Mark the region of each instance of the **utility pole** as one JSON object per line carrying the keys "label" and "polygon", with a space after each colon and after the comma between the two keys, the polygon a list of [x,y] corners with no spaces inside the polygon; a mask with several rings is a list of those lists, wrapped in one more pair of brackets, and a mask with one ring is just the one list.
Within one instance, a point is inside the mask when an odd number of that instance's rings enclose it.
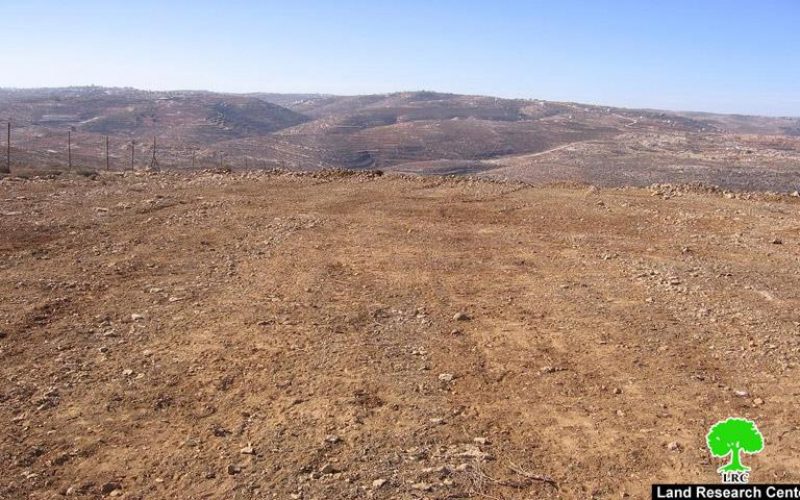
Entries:
{"label": "utility pole", "polygon": [[131,140],[131,155],[130,168],[132,172],[134,169],[135,148],[135,140]]}
{"label": "utility pole", "polygon": [[10,173],[11,157],[10,153],[11,145],[11,123],[10,118],[7,124],[7,142],[6,161],[6,165],[3,173]]}
{"label": "utility pole", "polygon": [[109,136],[105,136],[105,143],[106,163],[106,171],[110,170],[109,146]]}
{"label": "utility pole", "polygon": [[72,165],[71,144],[71,131],[68,131],[68,166],[69,170],[72,170]]}

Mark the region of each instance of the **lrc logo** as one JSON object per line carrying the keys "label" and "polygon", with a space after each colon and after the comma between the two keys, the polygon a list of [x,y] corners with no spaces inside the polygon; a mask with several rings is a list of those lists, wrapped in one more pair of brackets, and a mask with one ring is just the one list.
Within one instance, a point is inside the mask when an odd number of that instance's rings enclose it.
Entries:
{"label": "lrc logo", "polygon": [[707,445],[712,455],[721,458],[730,456],[728,463],[718,469],[723,483],[729,483],[746,484],[749,480],[749,474],[750,468],[741,463],[741,453],[756,454],[762,451],[764,447],[764,438],[753,421],[740,418],[729,418],[713,425],[706,436]]}
{"label": "lrc logo", "polygon": [[723,483],[736,484],[745,484],[749,482],[749,472],[721,472],[721,478]]}

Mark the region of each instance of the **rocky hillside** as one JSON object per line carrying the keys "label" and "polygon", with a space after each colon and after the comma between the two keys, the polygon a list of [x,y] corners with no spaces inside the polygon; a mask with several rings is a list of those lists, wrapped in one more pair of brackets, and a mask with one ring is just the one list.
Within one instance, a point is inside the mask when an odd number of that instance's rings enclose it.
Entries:
{"label": "rocky hillside", "polygon": [[800,159],[800,122],[796,119],[637,110],[568,103],[422,92],[409,92],[362,96],[329,96],[309,94],[259,94],[237,95],[202,92],[157,92],[89,87],[85,88],[29,90],[0,90],[0,116],[11,116],[13,123],[14,164],[24,169],[63,168],[67,161],[67,132],[72,130],[73,164],[90,168],[105,167],[105,138],[110,135],[112,167],[118,170],[130,166],[131,142],[138,143],[133,165],[145,169],[152,156],[152,139],[157,137],[159,163],[163,168],[180,169],[228,166],[238,169],[279,168],[302,170],[330,168],[379,169],[421,174],[455,174],[472,173],[537,183],[586,182],[607,186],[697,182],[744,190],[753,189],[789,192],[797,188]]}

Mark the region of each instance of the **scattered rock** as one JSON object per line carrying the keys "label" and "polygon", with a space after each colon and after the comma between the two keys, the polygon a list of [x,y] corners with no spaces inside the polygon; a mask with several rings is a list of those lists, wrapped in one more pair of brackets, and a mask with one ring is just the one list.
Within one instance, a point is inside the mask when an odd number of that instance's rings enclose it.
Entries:
{"label": "scattered rock", "polygon": [[445,382],[450,382],[454,380],[454,375],[450,373],[440,373],[438,377],[439,380]]}
{"label": "scattered rock", "polygon": [[671,451],[680,451],[681,447],[679,443],[674,441],[667,444],[667,449]]}
{"label": "scattered rock", "polygon": [[734,395],[738,397],[744,398],[749,397],[749,392],[745,390],[734,390]]}
{"label": "scattered rock", "polygon": [[123,376],[128,377],[132,376],[134,373],[135,372],[131,369],[126,369],[122,371]]}
{"label": "scattered rock", "polygon": [[145,318],[145,316],[141,314],[136,313],[132,313],[130,317],[132,321],[143,321]]}
{"label": "scattered rock", "polygon": [[473,437],[473,442],[479,445],[486,445],[490,444],[490,442],[487,438],[483,437],[475,437],[474,439]]}
{"label": "scattered rock", "polygon": [[183,441],[182,446],[189,448],[197,448],[200,444],[198,440],[190,437]]}
{"label": "scattered rock", "polygon": [[325,441],[332,444],[335,444],[341,441],[341,438],[337,435],[335,435],[331,434],[333,435],[328,435],[325,437]]}
{"label": "scattered rock", "polygon": [[753,404],[756,406],[760,406],[764,404],[766,402],[761,398],[756,398],[753,400]]}
{"label": "scattered rock", "polygon": [[227,474],[230,475],[235,475],[241,473],[241,469],[242,470],[240,466],[233,464],[231,464],[227,466]]}
{"label": "scattered rock", "polygon": [[214,436],[219,437],[226,437],[229,433],[230,435],[230,431],[219,425],[214,425],[212,428],[212,432]]}
{"label": "scattered rock", "polygon": [[453,321],[468,321],[472,318],[465,312],[462,311],[457,313],[453,316]]}
{"label": "scattered rock", "polygon": [[432,489],[432,485],[428,483],[422,482],[418,482],[420,483],[415,483],[411,485],[412,489],[420,491],[431,491]]}
{"label": "scattered rock", "polygon": [[254,447],[250,444],[248,442],[248,445],[240,450],[240,454],[255,455],[256,453]]}
{"label": "scattered rock", "polygon": [[784,244],[783,243],[781,239],[776,237],[777,238],[772,239],[771,242],[773,244],[780,245]]}
{"label": "scattered rock", "polygon": [[378,489],[382,487],[387,483],[387,479],[376,479],[372,482],[372,486],[374,489]]}
{"label": "scattered rock", "polygon": [[122,486],[119,482],[115,481],[110,481],[105,483],[101,487],[101,494],[107,495],[113,492],[122,488]]}
{"label": "scattered rock", "polygon": [[494,460],[494,456],[481,450],[476,446],[470,446],[464,451],[457,455],[462,458],[469,458],[474,459],[480,461],[487,461]]}
{"label": "scattered rock", "polygon": [[340,471],[330,463],[326,463],[326,464],[318,470],[322,474],[333,474]]}

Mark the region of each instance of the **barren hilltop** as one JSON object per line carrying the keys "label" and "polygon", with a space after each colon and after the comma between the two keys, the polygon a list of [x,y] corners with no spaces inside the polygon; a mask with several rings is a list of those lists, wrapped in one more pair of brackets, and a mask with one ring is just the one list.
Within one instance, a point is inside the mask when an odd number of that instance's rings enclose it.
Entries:
{"label": "barren hilltop", "polygon": [[236,169],[284,168],[303,171],[328,168],[371,169],[423,174],[470,174],[542,184],[565,181],[592,183],[601,186],[645,186],[655,183],[701,183],[729,189],[792,192],[800,187],[800,119],[776,118],[628,109],[568,103],[420,92],[359,96],[260,94],[237,95],[195,91],[151,92],[129,89],[86,87],[60,89],[0,90],[0,115],[13,121],[13,163],[19,170],[63,169],[67,162],[67,130],[72,130],[73,165],[89,168],[105,168],[105,137],[109,137],[112,169],[130,168],[130,142],[135,141],[134,168],[145,168],[152,157],[152,140],[156,136],[159,165],[179,170],[227,166]]}
{"label": "barren hilltop", "polygon": [[[669,187],[604,189],[570,186],[533,187],[513,182],[352,172],[218,172],[64,174],[54,179],[2,179],[0,190],[0,498],[242,498],[346,499],[369,498],[646,498],[652,482],[717,482],[716,465],[706,449],[705,433],[716,420],[734,415],[756,419],[770,451],[748,458],[753,482],[799,482],[797,453],[798,333],[798,199],[790,197]],[[389,126],[424,131],[423,120],[340,132],[351,138]],[[514,125],[521,121],[472,118],[435,123]],[[322,123],[308,120],[280,137],[286,140]],[[554,115],[565,129],[576,125]]]}

